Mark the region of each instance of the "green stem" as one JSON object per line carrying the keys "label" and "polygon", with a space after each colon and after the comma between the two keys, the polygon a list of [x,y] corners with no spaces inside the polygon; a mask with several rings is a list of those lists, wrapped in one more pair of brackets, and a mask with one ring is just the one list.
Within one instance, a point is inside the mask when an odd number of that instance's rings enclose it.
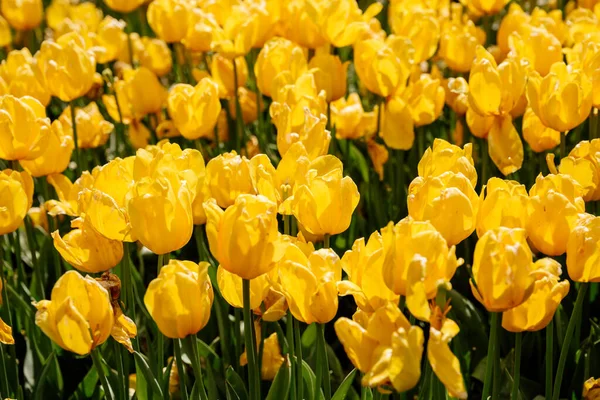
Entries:
{"label": "green stem", "polygon": [[124,355],[123,353],[125,350],[121,344],[113,340],[113,347],[116,354],[118,354],[118,359],[116,360],[117,366],[118,375],[121,380],[121,386],[120,391],[122,391],[122,397],[125,398],[128,394],[128,374],[125,374],[124,361]]}
{"label": "green stem", "polygon": [[[123,245],[124,249],[124,256],[122,260],[123,276],[123,285],[125,289],[125,308],[134,322],[137,322],[135,304],[135,298],[133,284],[134,280],[130,257],[130,243],[124,241]],[[137,337],[132,339],[134,349],[139,352],[140,350],[139,342]]]}
{"label": "green stem", "polygon": [[[243,308],[244,330],[245,345],[248,363],[249,386],[250,400],[260,400],[259,389],[257,385],[260,381],[260,371],[256,371],[257,361],[256,346],[256,342],[254,339],[254,329],[250,306],[250,280],[244,278],[243,283]],[[257,373],[259,374],[257,379]]]}
{"label": "green stem", "polygon": [[518,400],[519,396],[520,382],[520,371],[521,359],[522,337],[522,332],[517,332],[515,335],[515,349],[514,364],[513,381],[513,385],[511,397],[512,400]]}
{"label": "green stem", "polygon": [[546,337],[546,354],[545,377],[545,398],[550,399],[552,395],[553,377],[553,355],[554,343],[553,345],[554,337],[554,321],[552,318],[549,323],[545,329]]}
{"label": "green stem", "polygon": [[0,344],[0,356],[2,364],[3,379],[1,380],[2,390],[2,396],[7,398],[11,395],[10,390],[8,383],[9,382],[7,372],[7,365],[5,357],[4,346],[4,344]]}
{"label": "green stem", "polygon": [[330,248],[330,236],[329,234],[325,234],[324,236],[324,240],[323,247],[326,248]]}
{"label": "green stem", "polygon": [[92,360],[97,372],[102,386],[105,393],[105,398],[110,400],[114,400],[114,396],[112,392],[102,364],[103,359],[99,349],[98,348],[94,348],[91,353]]}
{"label": "green stem", "polygon": [[[331,400],[331,389],[329,371],[329,367],[327,351],[326,343],[324,333],[325,328],[325,324],[317,324],[317,350],[321,355],[321,361],[322,365],[321,370],[324,395],[326,400]],[[315,399],[318,399],[317,395],[318,393],[317,391],[315,394]],[[317,365],[317,370],[319,369],[319,365]],[[319,379],[317,376],[317,380]],[[320,385],[319,388],[320,391]]]}
{"label": "green stem", "polygon": [[33,271],[35,275],[38,282],[40,292],[39,293],[39,297],[43,300],[45,297],[44,282],[42,279],[42,274],[39,266],[37,262],[37,256],[36,251],[37,247],[37,243],[35,240],[35,234],[32,221],[30,217],[26,215],[25,220],[25,226],[27,238],[31,254],[32,264]]}
{"label": "green stem", "polygon": [[554,382],[554,386],[552,400],[557,400],[559,399],[561,384],[563,379],[563,375],[571,342],[577,321],[581,316],[581,312],[585,295],[589,286],[588,282],[582,282],[580,285],[575,305],[572,313],[569,322],[562,345],[557,370]]}
{"label": "green stem", "polygon": [[[157,361],[156,372],[159,376],[162,372],[163,363],[164,359],[164,338],[162,332],[157,328]],[[158,255],[157,268],[157,276],[158,276],[163,265],[167,264],[169,259],[169,254],[167,253]]]}
{"label": "green stem", "polygon": [[190,356],[196,380],[196,385],[199,385],[200,398],[203,400],[207,400],[208,398],[205,390],[202,373],[200,362],[199,354],[197,348],[196,335],[189,335],[184,339],[188,342],[188,346],[190,351],[189,357]]}
{"label": "green stem", "polygon": [[188,400],[188,395],[186,385],[186,376],[183,363],[181,353],[182,355],[182,346],[181,339],[174,339],[174,349],[176,366],[179,377],[180,389],[181,394],[183,400]]}
{"label": "green stem", "polygon": [[233,65],[234,81],[234,97],[236,113],[235,124],[236,128],[236,132],[234,136],[234,142],[235,150],[240,153],[243,143],[243,123],[241,106],[239,101],[238,90],[238,84],[237,65],[234,58],[232,61]]}
{"label": "green stem", "polygon": [[[238,308],[234,308],[234,327],[233,332],[234,330],[235,344],[235,353],[233,358],[234,366],[239,369],[239,363],[239,358],[242,352],[241,350],[242,346],[242,340],[240,330],[242,318],[241,314],[241,310]],[[236,372],[240,373],[239,370]]]}
{"label": "green stem", "polygon": [[81,166],[82,168],[79,149],[77,129],[76,118],[76,111],[74,101],[73,99],[69,104],[71,115],[73,133],[74,147],[76,166],[75,173],[76,171],[76,176],[79,176],[81,172]]}
{"label": "green stem", "polygon": [[498,313],[492,313],[491,318],[491,324],[489,340],[488,345],[488,355],[486,363],[486,367],[484,383],[483,390],[482,399],[487,399],[490,395],[491,391],[494,366],[495,363],[493,359],[496,354],[497,339],[496,341],[498,330],[500,314]]}
{"label": "green stem", "polygon": [[489,171],[489,162],[488,147],[488,143],[486,139],[481,139],[480,143],[481,145],[481,161],[482,165],[481,180],[481,184],[482,186],[487,184],[488,177]]}
{"label": "green stem", "polygon": [[292,400],[296,399],[295,378],[294,372],[297,365],[294,355],[294,336],[293,317],[289,310],[286,319],[286,334],[288,347],[287,348],[287,352],[291,367],[290,372],[291,376],[292,376],[290,389],[290,393]]}
{"label": "green stem", "polygon": [[562,158],[566,157],[567,156],[566,151],[566,132],[561,132],[560,135],[560,152],[559,157]]}
{"label": "green stem", "polygon": [[303,369],[302,345],[301,340],[300,329],[298,321],[293,317],[294,332],[296,351],[295,350],[296,355],[297,365],[296,369],[297,377],[297,384],[298,394],[297,398],[301,400],[304,399],[303,390],[304,390],[302,369]]}
{"label": "green stem", "polygon": [[26,281],[26,275],[23,264],[22,257],[20,238],[20,234],[19,229],[14,231],[14,235],[12,236],[15,255],[17,267],[18,275],[18,281],[25,283]]}

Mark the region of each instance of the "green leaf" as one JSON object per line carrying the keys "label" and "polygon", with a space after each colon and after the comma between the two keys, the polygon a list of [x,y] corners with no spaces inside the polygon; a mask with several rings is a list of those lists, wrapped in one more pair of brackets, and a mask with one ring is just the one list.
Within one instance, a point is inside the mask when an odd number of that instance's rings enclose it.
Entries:
{"label": "green leaf", "polygon": [[53,351],[44,362],[44,366],[40,375],[36,382],[36,385],[34,391],[34,399],[42,400],[44,392],[44,386],[45,380],[53,365],[56,354]]}
{"label": "green leaf", "polygon": [[350,143],[350,158],[354,164],[356,164],[364,182],[369,183],[369,167],[367,162],[364,156],[353,143]]}
{"label": "green leaf", "polygon": [[304,359],[302,362],[302,374],[304,386],[304,393],[306,397],[307,395],[307,400],[314,400],[314,394],[313,394],[315,383],[316,378],[314,373],[308,364]]}
{"label": "green leaf", "polygon": [[159,397],[163,397],[163,393],[159,383],[152,372],[145,358],[140,352],[134,351],[134,358],[136,363],[136,367],[139,367],[147,382],[151,387],[153,392],[159,395]]}
{"label": "green leaf", "polygon": [[207,376],[208,380],[207,380],[208,398],[211,399],[216,399],[220,396],[218,396],[218,391],[216,383],[216,381],[211,363],[207,362],[206,365]]}
{"label": "green leaf", "polygon": [[226,381],[227,385],[237,396],[241,400],[248,400],[248,394],[243,380],[231,366],[229,366],[226,371]]}
{"label": "green leaf", "polygon": [[333,395],[332,400],[342,400],[346,399],[347,393],[351,387],[357,373],[356,367],[346,376],[341,384]]}
{"label": "green leaf", "polygon": [[289,389],[291,381],[291,364],[287,358],[282,364],[276,375],[274,380],[268,393],[266,400],[287,400],[289,393]]}
{"label": "green leaf", "polygon": [[301,340],[303,348],[309,349],[313,348],[316,344],[316,324],[311,324],[303,332]]}
{"label": "green leaf", "polygon": [[169,391],[169,383],[171,371],[173,367],[174,362],[174,358],[171,358],[163,374],[162,381],[163,379],[162,387],[163,393],[168,393]]}

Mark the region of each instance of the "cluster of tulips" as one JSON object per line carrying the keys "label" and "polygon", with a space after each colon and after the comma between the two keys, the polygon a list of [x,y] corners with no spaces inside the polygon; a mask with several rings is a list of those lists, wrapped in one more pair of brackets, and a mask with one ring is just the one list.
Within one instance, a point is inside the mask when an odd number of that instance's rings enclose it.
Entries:
{"label": "cluster of tulips", "polygon": [[391,0],[106,0],[99,2],[60,0],[1,0],[0,5],[0,325],[0,395],[4,398],[184,399],[467,399],[600,398],[600,328],[597,317],[600,271],[600,123],[600,6],[593,0],[565,4],[476,0]]}

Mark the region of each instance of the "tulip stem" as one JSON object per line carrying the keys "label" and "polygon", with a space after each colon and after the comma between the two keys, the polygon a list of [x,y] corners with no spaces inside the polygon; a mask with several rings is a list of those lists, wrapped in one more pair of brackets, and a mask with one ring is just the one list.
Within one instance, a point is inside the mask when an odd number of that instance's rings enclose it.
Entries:
{"label": "tulip stem", "polygon": [[239,101],[238,90],[238,84],[237,65],[234,57],[232,61],[233,66],[234,80],[234,96],[236,115],[235,121],[236,127],[236,133],[234,136],[234,141],[235,149],[238,153],[241,151],[243,139],[243,123],[241,106]]}
{"label": "tulip stem", "polygon": [[582,282],[580,285],[574,308],[571,315],[562,345],[556,374],[554,381],[554,386],[552,400],[558,400],[559,398],[562,380],[571,342],[577,321],[580,319],[584,299],[589,286],[588,282]]}
{"label": "tulip stem", "polygon": [[30,249],[31,254],[32,266],[36,279],[39,286],[39,297],[44,300],[45,296],[44,283],[42,279],[42,274],[39,266],[37,262],[37,257],[36,252],[37,244],[35,240],[35,234],[32,221],[30,216],[25,216],[25,226],[28,244]]}
{"label": "tulip stem", "polygon": [[2,364],[3,379],[1,380],[2,388],[1,386],[3,396],[9,396],[10,394],[10,390],[8,382],[9,382],[7,372],[7,366],[5,356],[4,348],[4,344],[0,343],[0,356]]}
{"label": "tulip stem", "polygon": [[323,248],[330,248],[330,236],[329,234],[326,234],[324,235]]}
{"label": "tulip stem", "polygon": [[81,162],[79,149],[77,129],[76,118],[76,114],[74,100],[72,100],[69,104],[71,115],[73,133],[74,147],[76,166],[75,173],[76,171],[76,176],[79,176],[81,172]]}
{"label": "tulip stem", "polygon": [[520,371],[521,359],[522,337],[522,332],[517,332],[515,335],[515,351],[514,362],[513,381],[513,385],[511,397],[512,400],[518,400],[519,396],[520,382]]}
{"label": "tulip stem", "polygon": [[[297,368],[297,364],[294,355],[294,336],[293,317],[289,310],[286,319],[287,350],[288,358],[291,365],[291,370],[290,368],[292,378],[291,383],[290,390],[291,398],[294,400],[296,397],[295,380],[293,379],[294,375],[295,368]],[[287,220],[286,216],[284,216],[284,220]]]}
{"label": "tulip stem", "polygon": [[209,400],[205,390],[199,355],[197,347],[197,341],[195,333],[194,335],[189,335],[183,340],[186,340],[190,351],[189,356],[191,360],[196,380],[195,385],[199,385],[199,391],[201,400]]}
{"label": "tulip stem", "polygon": [[99,349],[96,347],[91,351],[91,355],[93,362],[94,366],[96,369],[102,386],[105,393],[105,398],[112,400],[115,398],[112,392],[103,367],[102,364],[103,359]]}
{"label": "tulip stem", "polygon": [[545,377],[545,398],[550,399],[552,395],[553,377],[553,354],[554,344],[553,345],[554,338],[554,321],[555,320],[551,319],[545,330],[546,332],[546,354]]}
{"label": "tulip stem", "polygon": [[484,383],[482,397],[483,400],[487,400],[491,393],[492,381],[494,366],[495,362],[494,358],[496,355],[497,338],[500,313],[492,313],[491,318],[491,323],[487,357]]}
{"label": "tulip stem", "polygon": [[188,395],[186,385],[186,376],[184,368],[181,353],[182,355],[182,346],[181,339],[174,339],[174,351],[177,371],[179,376],[180,389],[182,396],[182,400],[188,400]]}
{"label": "tulip stem", "polygon": [[566,151],[566,136],[567,132],[561,132],[560,135],[560,157],[563,158],[567,156]]}
{"label": "tulip stem", "polygon": [[294,333],[296,349],[295,353],[296,353],[297,366],[296,367],[298,391],[298,396],[296,397],[300,400],[303,400],[304,397],[303,392],[304,387],[303,382],[303,373],[302,375],[303,366],[302,345],[301,340],[300,329],[298,321],[294,317],[293,321],[294,327]]}
{"label": "tulip stem", "polygon": [[325,325],[317,323],[316,325],[317,335],[317,347],[316,376],[314,397],[316,399],[320,398],[320,393],[322,386],[324,391],[325,400],[331,399],[331,390],[329,376],[329,367],[326,349],[326,344],[324,336],[324,331]]}
{"label": "tulip stem", "polygon": [[250,399],[260,400],[260,396],[259,392],[260,376],[256,374],[261,372],[256,370],[257,363],[256,344],[255,336],[250,306],[250,280],[246,279],[243,279],[243,307],[244,329],[245,344],[248,363],[249,387]]}

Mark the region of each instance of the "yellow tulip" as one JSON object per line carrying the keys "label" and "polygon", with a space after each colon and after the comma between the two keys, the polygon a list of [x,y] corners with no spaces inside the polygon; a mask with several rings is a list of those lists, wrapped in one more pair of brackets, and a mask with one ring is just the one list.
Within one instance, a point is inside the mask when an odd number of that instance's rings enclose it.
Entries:
{"label": "yellow tulip", "polygon": [[[228,271],[224,268],[220,267],[217,271],[217,282],[219,290],[223,297],[232,307],[241,309],[244,306],[243,301],[242,278]],[[255,278],[250,281],[250,309],[255,310],[260,309],[261,304],[269,291],[270,285],[266,273]]]}
{"label": "yellow tulip", "polygon": [[477,234],[480,238],[488,231],[499,227],[516,228],[521,228],[525,229],[527,227],[529,207],[529,198],[525,186],[515,181],[507,180],[502,180],[493,176],[488,181],[481,193],[481,204],[477,218]]}
{"label": "yellow tulip", "polygon": [[358,139],[362,137],[372,135],[377,129],[377,108],[370,112],[365,112],[362,105],[361,100],[358,94],[353,92],[349,94],[347,98],[343,97],[335,101],[331,102],[331,125],[336,127],[336,137],[339,139]]}
{"label": "yellow tulip", "polygon": [[[275,332],[268,337],[264,339],[263,345],[262,350],[263,348],[261,367],[261,379],[263,380],[272,381],[277,374],[282,364],[286,361],[282,355],[278,339],[277,333]],[[240,358],[240,365],[242,366],[247,365],[247,356],[245,351]],[[259,339],[260,332],[260,328],[259,328],[257,334],[257,339]],[[260,327],[260,325],[256,325]]]}
{"label": "yellow tulip", "polygon": [[[595,155],[598,150],[600,150],[600,139],[594,139],[590,141],[581,141],[573,148],[569,154],[569,157],[576,159],[585,159],[591,162],[593,166],[593,170],[591,173],[591,177],[596,176],[600,177],[600,161],[596,159]],[[595,190],[591,193],[588,194],[586,201],[590,200],[595,201],[600,199],[600,185],[597,185]]]}
{"label": "yellow tulip", "polygon": [[352,295],[358,307],[362,310],[369,313],[383,306],[388,302],[398,303],[398,295],[387,287],[383,278],[384,254],[384,246],[382,237],[378,232],[374,232],[366,242],[364,238],[357,239],[354,243],[351,250],[346,251],[341,260],[342,268],[347,275],[348,279],[340,282],[336,285],[340,296]]}
{"label": "yellow tulip", "polygon": [[415,136],[414,129],[414,123],[410,107],[400,96],[394,96],[387,101],[381,113],[380,130],[379,134],[383,139],[386,145],[392,149],[405,150],[412,148]]}
{"label": "yellow tulip", "polygon": [[333,156],[325,156],[316,159],[311,164],[303,182],[298,182],[291,201],[292,214],[297,218],[299,223],[311,234],[319,236],[326,235],[334,235],[345,231],[349,227],[354,210],[358,204],[360,196],[356,185],[350,176],[343,177],[343,167],[341,161]]}
{"label": "yellow tulip", "polygon": [[46,149],[50,132],[50,123],[43,105],[37,100],[32,97],[26,96],[21,98],[17,98],[11,95],[0,96],[0,158],[7,160],[32,160],[42,155]]}
{"label": "yellow tulip", "polygon": [[416,221],[407,216],[395,225],[391,223],[381,230],[384,251],[383,272],[383,278],[386,286],[396,294],[406,297],[408,307],[411,313],[421,320],[428,321],[430,316],[430,310],[427,300],[436,297],[438,290],[438,286],[448,284],[462,260],[457,260],[454,246],[449,247],[443,237],[429,221]]}
{"label": "yellow tulip", "polygon": [[7,93],[19,97],[30,96],[38,100],[44,106],[48,105],[51,96],[48,90],[46,82],[35,57],[34,58],[26,47],[20,50],[15,50],[11,51],[3,62],[0,68],[0,74],[7,83]]}
{"label": "yellow tulip", "polygon": [[213,137],[213,130],[217,122],[221,107],[219,100],[219,88],[217,83],[210,78],[203,78],[195,87],[187,84],[176,84],[170,90],[167,100],[168,110],[169,114],[178,130],[186,139],[193,140],[203,137]]}
{"label": "yellow tulip", "polygon": [[581,71],[572,69],[562,62],[558,62],[552,65],[548,74],[542,78],[539,74],[534,72],[530,77],[527,87],[527,96],[531,107],[544,125],[560,132],[566,132],[581,124],[588,116],[591,110],[593,97],[591,80]]}
{"label": "yellow tulip", "polygon": [[294,125],[294,117],[293,113],[300,108],[293,110],[286,104],[281,104],[273,101],[270,108],[270,113],[273,123],[277,128],[277,147],[280,154],[284,156],[291,147],[296,143],[302,143],[306,150],[310,159],[315,159],[315,158],[328,153],[331,138],[330,131],[326,129],[327,119],[324,114],[314,114],[304,107],[302,123],[296,127]]}
{"label": "yellow tulip", "polygon": [[389,20],[392,31],[395,35],[409,38],[413,44],[415,49],[414,60],[416,64],[429,60],[435,53],[437,49],[440,36],[440,23],[434,10],[421,7],[410,8],[395,7],[391,7]]}
{"label": "yellow tulip", "polygon": [[[257,101],[256,93],[244,87],[239,87],[237,90],[238,102],[239,100],[242,115],[242,119],[244,122],[244,124],[249,124],[257,120],[258,116]],[[236,105],[233,99],[229,103],[229,110],[230,114],[235,121],[236,118]],[[261,103],[261,114],[264,110],[264,103]]]}
{"label": "yellow tulip", "polygon": [[220,40],[222,38],[223,34],[222,30],[214,15],[199,8],[192,8],[188,15],[188,22],[186,35],[181,41],[189,50],[196,51],[207,52],[211,50],[213,42]]}
{"label": "yellow tulip", "polygon": [[[219,54],[215,54],[212,58],[210,70],[214,81],[218,84],[219,90],[219,96],[222,98],[234,97],[236,90],[245,86],[248,76],[248,67],[244,57],[238,57],[233,60],[227,58]],[[234,68],[233,63],[235,60],[237,75],[237,82],[234,74]]]}
{"label": "yellow tulip", "polygon": [[188,23],[188,17],[191,12],[191,3],[181,0],[153,0],[148,7],[147,12],[147,17],[148,23],[158,37],[168,43],[173,43],[181,41],[187,35]]}
{"label": "yellow tulip", "polygon": [[523,117],[522,126],[523,139],[528,143],[532,150],[538,153],[553,149],[560,144],[560,132],[548,127],[544,125],[540,119],[535,113],[531,107],[528,107]]}
{"label": "yellow tulip", "polygon": [[544,25],[537,27],[527,24],[523,24],[519,30],[512,33],[508,39],[509,48],[516,57],[528,60],[533,69],[539,73],[542,77],[547,75],[550,71],[553,64],[562,61],[563,57],[561,43],[554,35],[550,33]]}
{"label": "yellow tulip", "polygon": [[43,153],[38,157],[32,160],[20,160],[21,166],[33,176],[38,177],[62,173],[68,167],[74,146],[73,138],[67,133],[62,123],[56,120],[52,123],[48,139],[47,144]]}
{"label": "yellow tulip", "polygon": [[433,146],[426,149],[418,164],[418,176],[425,178],[430,177],[439,176],[448,171],[456,173],[461,173],[468,178],[472,186],[475,187],[477,183],[477,172],[474,166],[474,161],[472,155],[472,144],[468,143],[461,149],[460,147],[452,144],[442,139],[436,138],[434,141]]}
{"label": "yellow tulip", "polygon": [[127,37],[124,31],[126,25],[124,21],[115,19],[110,16],[106,16],[99,25],[97,32],[91,36],[95,47],[97,47],[102,50],[96,53],[95,54],[98,63],[107,63],[115,60],[122,50],[125,45],[126,47]]}
{"label": "yellow tulip", "polygon": [[536,261],[534,265],[534,271],[533,273],[535,280],[533,292],[529,298],[519,306],[510,309],[504,312],[502,318],[502,327],[510,332],[537,331],[545,328],[552,319],[561,301],[569,292],[570,285],[568,280],[559,281],[561,273],[561,265],[556,261],[549,258],[544,258]]}
{"label": "yellow tulip", "polygon": [[[12,334],[12,328],[8,325],[0,318],[0,343],[8,345],[11,345],[15,343]],[[2,298],[1,294],[3,287],[3,283],[1,279],[0,281],[0,298],[1,300]],[[0,305],[3,303],[0,299]]]}
{"label": "yellow tulip", "polygon": [[496,121],[496,117],[492,116],[483,116],[474,111],[470,106],[466,113],[466,119],[467,125],[473,136],[478,137],[483,139],[487,138],[489,132]]}
{"label": "yellow tulip", "polygon": [[600,51],[600,33],[597,33],[593,36],[589,35],[581,42],[574,45],[570,52],[567,53],[567,59],[569,64],[576,68],[583,70],[590,80],[592,84],[593,98],[593,107],[598,108],[600,107],[600,96],[597,92],[600,82],[600,58],[598,55]]}
{"label": "yellow tulip", "polygon": [[210,265],[206,262],[196,263],[188,261],[171,260],[168,265],[162,267],[157,278],[151,281],[144,296],[144,303],[150,314],[160,330],[167,338],[182,339],[189,335],[195,335],[208,323],[214,296],[212,287],[208,272]]}
{"label": "yellow tulip", "polygon": [[403,37],[391,35],[385,41],[376,39],[365,40],[357,43],[354,50],[355,58],[354,62],[357,75],[368,90],[381,96],[386,97],[394,93],[400,88],[404,88],[408,79],[414,56],[414,49],[409,39]]}
{"label": "yellow tulip", "polygon": [[1,4],[0,10],[8,22],[14,29],[22,31],[31,30],[39,26],[43,17],[43,5],[41,0],[27,0],[23,1],[13,0],[4,0]]}
{"label": "yellow tulip", "polygon": [[134,114],[140,119],[147,114],[159,113],[167,96],[167,92],[160,82],[155,74],[149,68],[143,67],[134,70],[128,70],[124,71],[124,78],[126,82],[126,86],[133,110]]}
{"label": "yellow tulip", "polygon": [[82,36],[74,32],[62,36],[55,41],[47,40],[42,43],[40,52],[38,56],[38,63],[47,83],[49,92],[64,102],[68,102],[84,95],[91,89],[94,82],[94,75],[96,67],[96,61],[93,55],[86,49],[85,40]]}
{"label": "yellow tulip", "polygon": [[378,143],[371,139],[367,140],[367,151],[370,158],[373,164],[374,169],[377,173],[381,182],[383,180],[384,172],[384,166],[387,162],[389,158],[389,153],[386,147]]}
{"label": "yellow tulip", "polygon": [[417,80],[412,80],[402,95],[409,107],[414,125],[418,127],[431,124],[440,116],[444,105],[445,92],[438,79],[432,79],[431,75],[427,74],[421,74]]}
{"label": "yellow tulip", "polygon": [[261,93],[267,96],[272,97],[274,93],[274,81],[277,75],[285,71],[291,75],[291,80],[294,81],[307,71],[307,65],[306,56],[302,48],[291,41],[283,38],[274,38],[265,43],[258,56],[254,69],[255,74],[258,87]]}
{"label": "yellow tulip", "polygon": [[[600,177],[596,166],[594,162],[585,158],[576,158],[571,156],[567,156],[562,159],[558,168],[558,173],[570,176],[575,181],[578,183],[581,189],[581,194],[584,201],[591,201],[600,183]],[[550,162],[551,173],[557,173],[557,170],[554,164],[553,155],[549,154],[546,160]]]}
{"label": "yellow tulip", "polygon": [[490,157],[502,174],[506,176],[520,169],[522,165],[524,157],[524,151],[521,139],[513,124],[511,115],[507,115],[502,117],[495,117],[487,136],[488,148],[488,152]]}
{"label": "yellow tulip", "polygon": [[58,200],[47,200],[44,206],[51,216],[62,215],[68,215],[74,217],[78,217],[80,213],[78,202],[79,193],[85,188],[92,188],[94,179],[89,172],[84,171],[78,179],[73,184],[66,175],[57,174],[49,175],[46,179],[54,188],[58,196]]}
{"label": "yellow tulip", "polygon": [[343,0],[332,2],[325,0],[309,0],[306,4],[308,14],[315,24],[319,27],[322,34],[330,43],[337,47],[343,47],[353,45],[368,28],[367,21],[376,16],[382,10],[383,6],[378,3],[373,3],[365,10],[364,15],[359,7],[357,2],[353,0]]}
{"label": "yellow tulip", "polygon": [[55,231],[51,234],[54,241],[54,245],[57,250],[66,261],[75,268],[80,271],[90,273],[99,273],[110,269],[116,266],[121,260],[123,256],[123,245],[120,241],[108,239],[97,232],[90,222],[88,217],[84,214],[83,216],[72,221],[71,226],[73,230],[61,238],[59,232]]}
{"label": "yellow tulip", "polygon": [[[75,122],[77,126],[78,141],[78,145],[80,149],[91,148],[96,148],[105,144],[113,131],[114,125],[104,119],[104,118],[95,102],[91,102],[83,108],[75,108]],[[63,127],[70,136],[73,136],[71,107],[67,107],[58,119],[63,125]]]}
{"label": "yellow tulip", "polygon": [[353,315],[352,320],[344,317],[339,318],[334,325],[337,336],[350,360],[355,367],[365,374],[361,383],[366,386],[376,387],[384,384],[391,385],[399,392],[403,392],[415,387],[421,376],[421,361],[424,339],[422,329],[418,326],[411,326],[408,320],[395,304],[389,303],[369,314],[359,311]]}
{"label": "yellow tulip", "polygon": [[128,13],[136,9],[145,2],[142,0],[103,0],[106,6],[115,11],[122,13]]}
{"label": "yellow tulip", "polygon": [[585,206],[582,196],[582,188],[571,177],[561,174],[550,174],[544,177],[540,174],[536,179],[536,183],[529,190],[530,200],[529,220],[527,226],[527,233],[531,242],[536,249],[549,256],[557,256],[563,254],[566,250],[570,232],[575,228],[578,218],[578,214],[584,212]]}
{"label": "yellow tulip", "polygon": [[206,229],[211,252],[224,269],[245,279],[253,279],[271,270],[283,256],[287,245],[286,241],[277,229],[277,205],[263,196],[242,194],[235,199],[235,203],[224,211],[213,203],[205,203],[207,222]]}
{"label": "yellow tulip", "polygon": [[131,54],[134,60],[131,60],[129,46],[129,42],[126,42],[117,59],[131,65],[136,61],[141,65],[149,69],[158,76],[161,77],[169,73],[172,68],[172,56],[166,42],[157,38],[141,37],[135,32],[129,34],[132,47]]}
{"label": "yellow tulip", "polygon": [[226,208],[234,204],[239,195],[244,194],[256,194],[256,190],[252,179],[253,171],[253,167],[250,160],[243,156],[240,156],[234,151],[217,156],[210,160],[206,166],[206,180],[210,193],[220,207]]}
{"label": "yellow tulip", "polygon": [[0,235],[8,234],[16,230],[21,224],[32,204],[34,187],[33,180],[27,172],[19,172],[7,169],[0,172]]}
{"label": "yellow tulip", "polygon": [[567,246],[567,270],[571,279],[577,282],[600,282],[600,272],[597,261],[599,254],[596,244],[600,233],[600,217],[596,217],[588,214],[582,214],[578,222],[569,235]]}
{"label": "yellow tulip", "polygon": [[331,102],[343,98],[346,93],[347,70],[349,62],[342,63],[339,57],[334,55],[328,54],[318,49],[316,54],[310,61],[307,67],[313,71],[317,90],[325,90],[327,102]]}
{"label": "yellow tulip", "polygon": [[582,395],[584,400],[597,400],[600,395],[600,379],[596,379],[592,377],[584,382],[584,386]]}
{"label": "yellow tulip", "polygon": [[450,78],[446,81],[444,83],[443,87],[446,93],[445,98],[446,103],[457,115],[463,115],[467,112],[468,104],[469,84],[464,78],[460,77],[456,78]]}
{"label": "yellow tulip", "polygon": [[43,300],[34,304],[37,309],[35,321],[42,331],[58,345],[64,349],[80,355],[86,355],[106,341],[110,335],[114,324],[113,309],[108,291],[94,279],[88,276],[84,278],[77,271],[68,271],[56,282],[52,291],[50,300]]}
{"label": "yellow tulip", "polygon": [[469,236],[475,229],[478,210],[480,201],[470,181],[461,173],[455,173],[450,171],[434,177],[416,177],[409,186],[408,207],[409,215],[417,221],[430,221],[435,228],[439,231],[450,245],[456,245]]}
{"label": "yellow tulip", "polygon": [[472,272],[474,276],[470,282],[474,297],[490,312],[503,312],[520,305],[531,295],[534,285],[532,253],[527,243],[526,233],[524,229],[500,227],[488,231],[480,238],[475,247]]}
{"label": "yellow tulip", "polygon": [[8,23],[4,17],[0,16],[0,46],[5,47],[11,44],[12,42],[12,35],[9,23]]}
{"label": "yellow tulip", "polygon": [[468,72],[471,68],[472,63],[476,56],[476,49],[478,45],[483,45],[485,41],[485,32],[479,28],[469,19],[463,18],[462,11],[462,5],[456,3],[452,3],[452,18],[442,24],[441,34],[438,54],[452,70],[459,72]]}
{"label": "yellow tulip", "polygon": [[499,13],[509,2],[509,0],[471,0],[467,1],[464,1],[464,3],[468,3],[468,7],[473,9],[480,14],[489,15],[494,15]]}
{"label": "yellow tulip", "polygon": [[315,49],[324,45],[328,42],[321,33],[319,28],[310,17],[307,8],[307,4],[310,0],[291,0],[284,3],[280,22],[281,26],[282,36],[303,47]]}
{"label": "yellow tulip", "polygon": [[45,232],[49,232],[47,212],[43,206],[39,207],[31,207],[28,211],[27,215],[29,216],[34,227],[38,227]]}

